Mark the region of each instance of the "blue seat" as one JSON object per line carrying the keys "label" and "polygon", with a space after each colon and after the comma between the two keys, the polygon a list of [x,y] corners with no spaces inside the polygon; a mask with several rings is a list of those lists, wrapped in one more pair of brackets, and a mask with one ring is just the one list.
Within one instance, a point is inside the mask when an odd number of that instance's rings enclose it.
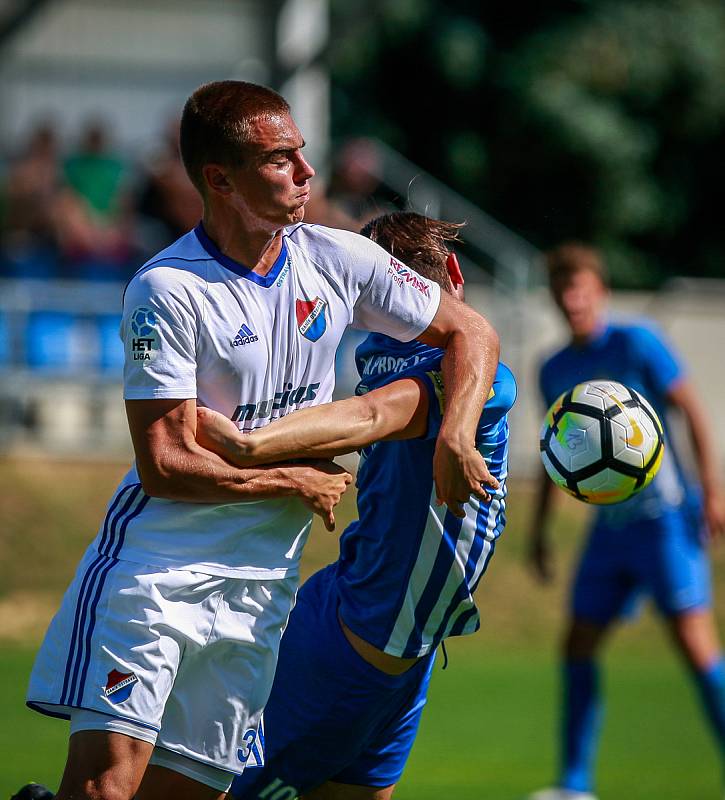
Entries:
{"label": "blue seat", "polygon": [[10,338],[11,333],[9,320],[6,314],[0,311],[0,367],[8,366],[12,360],[12,350]]}
{"label": "blue seat", "polygon": [[84,345],[80,333],[80,321],[73,313],[54,311],[35,311],[28,315],[25,341],[26,349],[26,361],[29,367],[34,369],[64,372],[71,372],[82,363]]}
{"label": "blue seat", "polygon": [[52,279],[60,276],[60,266],[57,252],[50,246],[39,245],[21,249],[8,249],[4,252],[3,263],[3,273],[10,277],[32,279]]}
{"label": "blue seat", "polygon": [[100,367],[104,372],[114,372],[121,376],[124,362],[124,347],[119,335],[119,330],[122,317],[118,314],[102,314],[95,318],[99,341]]}

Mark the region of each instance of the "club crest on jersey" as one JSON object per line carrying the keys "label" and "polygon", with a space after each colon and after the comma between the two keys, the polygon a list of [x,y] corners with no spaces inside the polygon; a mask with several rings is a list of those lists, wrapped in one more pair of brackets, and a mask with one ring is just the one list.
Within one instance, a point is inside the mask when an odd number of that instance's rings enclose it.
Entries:
{"label": "club crest on jersey", "polygon": [[326,329],[326,321],[325,314],[326,302],[317,296],[313,301],[303,300],[296,300],[296,316],[299,330],[302,335],[310,341],[315,342],[322,336]]}
{"label": "club crest on jersey", "polygon": [[235,347],[243,346],[258,341],[258,337],[246,324],[242,324],[237,334],[231,344]]}
{"label": "club crest on jersey", "polygon": [[106,686],[104,688],[104,693],[106,697],[111,703],[116,704],[120,703],[128,699],[135,684],[139,680],[133,672],[129,673],[122,673],[115,669],[108,673]]}

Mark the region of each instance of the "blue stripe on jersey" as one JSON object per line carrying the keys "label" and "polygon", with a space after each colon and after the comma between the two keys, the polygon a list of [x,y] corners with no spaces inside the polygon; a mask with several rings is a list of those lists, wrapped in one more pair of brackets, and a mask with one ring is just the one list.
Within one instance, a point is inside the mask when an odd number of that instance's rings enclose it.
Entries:
{"label": "blue stripe on jersey", "polygon": [[121,499],[140,484],[131,484],[117,491],[116,496],[110,505],[104,520],[102,534],[97,549],[101,552],[106,552],[106,547],[107,539],[109,535],[109,526],[114,517],[114,511],[121,501]]}
{"label": "blue stripe on jersey", "polygon": [[[413,653],[417,655],[421,648],[423,630],[427,621],[440,601],[443,590],[450,573],[451,563],[451,553],[456,551],[458,538],[463,528],[463,519],[455,517],[450,511],[446,511],[444,525],[442,530],[437,554],[424,590],[419,600],[415,606],[414,617],[414,623],[405,646],[405,653]],[[401,623],[400,616],[396,622],[396,629]],[[403,611],[409,604],[404,602]],[[395,635],[395,630],[391,636]]]}
{"label": "blue stripe on jersey", "polygon": [[105,562],[104,553],[104,546],[109,535],[113,536],[113,531],[119,515],[124,513],[124,505],[120,510],[116,510],[122,499],[134,491],[134,487],[140,488],[140,484],[132,484],[120,490],[109,507],[103,525],[103,532],[98,547],[100,554],[87,570],[82,582],[77,603],[69,653],[66,666],[63,689],[61,695],[61,703],[66,704],[69,700],[69,694],[74,695],[80,653],[79,649],[83,633],[82,628],[84,623],[90,595],[93,591],[98,572]]}
{"label": "blue stripe on jersey", "polygon": [[479,622],[472,594],[488,564],[505,522],[505,483],[508,446],[507,413],[515,399],[515,382],[508,368],[500,364],[494,384],[494,392],[482,413],[475,441],[493,474],[502,485],[491,502],[481,505],[474,497],[465,505],[466,518],[460,519],[434,505],[432,466],[435,441],[442,419],[442,386],[439,377],[442,352],[416,342],[404,344],[374,333],[357,348],[356,359],[361,378],[359,394],[404,377],[418,377],[428,392],[429,407],[427,436],[415,440],[382,442],[366,449],[358,473],[358,520],[343,533],[336,572],[341,616],[349,627],[373,645],[395,656],[412,657],[432,651],[445,636],[475,631]]}
{"label": "blue stripe on jersey", "polygon": [[97,573],[98,577],[95,592],[89,608],[85,636],[79,649],[79,655],[84,654],[82,666],[79,673],[77,671],[74,681],[79,677],[74,704],[81,704],[84,691],[86,678],[91,656],[92,635],[95,627],[97,607],[109,572],[119,559],[104,557],[105,562]]}
{"label": "blue stripe on jersey", "polygon": [[[118,561],[117,556],[122,546],[127,524],[142,511],[150,498],[142,492],[140,484],[131,484],[121,489],[107,511],[98,547],[99,555],[86,570],[79,593],[60,701],[62,705],[78,705],[81,701],[91,655],[91,640],[95,624],[97,608],[108,573]],[[140,494],[142,499],[136,502]]]}
{"label": "blue stripe on jersey", "polygon": [[81,586],[76,607],[76,611],[65,670],[64,681],[59,702],[64,705],[68,702],[68,698],[69,682],[74,674],[72,665],[75,658],[78,632],[81,622],[82,617],[81,608],[85,598],[88,583],[95,578],[95,569],[103,563],[105,556],[99,555],[87,570],[84,576]]}
{"label": "blue stripe on jersey", "polygon": [[469,623],[475,620],[475,625],[474,630],[477,630],[479,626],[479,618],[478,609],[474,606],[462,612],[456,619],[450,629],[449,636],[459,636],[468,631]]}

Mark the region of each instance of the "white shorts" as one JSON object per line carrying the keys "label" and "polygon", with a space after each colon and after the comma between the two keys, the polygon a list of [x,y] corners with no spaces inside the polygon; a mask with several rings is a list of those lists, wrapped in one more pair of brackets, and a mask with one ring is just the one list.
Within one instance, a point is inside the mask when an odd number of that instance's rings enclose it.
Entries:
{"label": "white shorts", "polygon": [[28,706],[49,715],[69,718],[71,709],[82,708],[132,722],[148,731],[147,742],[156,734],[156,746],[235,774],[263,760],[263,737],[257,734],[262,712],[272,686],[280,639],[294,601],[297,577],[261,581],[229,578],[142,565],[102,555],[89,547],[46,635],[32,670],[27,699]]}

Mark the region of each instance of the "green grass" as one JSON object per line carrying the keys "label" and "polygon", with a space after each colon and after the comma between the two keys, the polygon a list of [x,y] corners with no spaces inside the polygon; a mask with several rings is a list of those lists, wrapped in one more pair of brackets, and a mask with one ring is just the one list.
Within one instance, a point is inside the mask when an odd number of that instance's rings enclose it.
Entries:
{"label": "green grass", "polygon": [[68,723],[42,716],[27,709],[24,704],[24,692],[35,651],[26,645],[2,645],[2,655],[0,659],[0,705],[3,710],[0,732],[0,749],[2,766],[0,770],[0,798],[7,798],[22,785],[32,780],[57,788],[64,763],[67,749]]}
{"label": "green grass", "polygon": [[[450,666],[443,672],[439,659],[416,745],[396,796],[398,800],[518,800],[529,791],[550,783],[555,772],[558,681],[556,651],[566,592],[566,580],[542,589],[526,573],[524,529],[530,504],[527,486],[513,486],[510,497],[510,523],[478,595],[484,623],[476,636],[449,641]],[[72,574],[81,551],[94,534],[110,492],[125,468],[119,465],[46,464],[41,462],[0,461],[0,476],[5,490],[0,499],[0,692],[3,722],[0,728],[0,800],[31,778],[57,787],[67,745],[67,723],[35,714],[24,707],[24,693],[36,643]],[[639,621],[616,634],[608,649],[605,670],[607,707],[598,774],[598,792],[602,800],[703,800],[722,797],[718,759],[685,674],[652,616],[646,612]],[[557,514],[562,577],[571,569],[582,527],[584,508],[566,500]],[[316,527],[305,555],[305,575],[335,557],[337,539]],[[349,495],[338,512],[338,531],[354,513],[354,497]],[[717,550],[715,574],[723,573],[724,552]],[[725,597],[722,577],[718,595]]]}
{"label": "green grass", "polygon": [[[553,657],[523,649],[515,653],[493,652],[450,644],[450,666],[444,671],[437,667],[418,739],[396,797],[400,800],[429,800],[452,797],[458,800],[519,800],[532,790],[551,784],[556,758],[555,733],[558,668]],[[618,653],[607,669],[607,712],[598,770],[599,797],[609,800],[700,800],[722,796],[717,758],[692,694],[674,660],[663,658],[655,665],[649,660]]]}

